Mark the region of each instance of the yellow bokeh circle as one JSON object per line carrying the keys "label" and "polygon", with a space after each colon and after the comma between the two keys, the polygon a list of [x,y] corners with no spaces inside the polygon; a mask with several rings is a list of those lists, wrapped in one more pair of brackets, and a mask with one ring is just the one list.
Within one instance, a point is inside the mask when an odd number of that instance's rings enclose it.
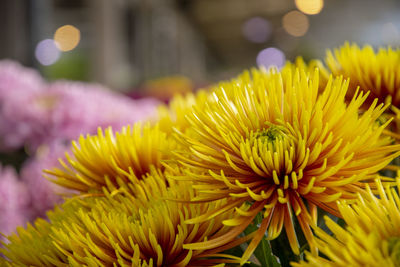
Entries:
{"label": "yellow bokeh circle", "polygon": [[324,1],[322,0],[295,0],[296,7],[302,12],[308,15],[314,15],[320,13],[324,5]]}
{"label": "yellow bokeh circle", "polygon": [[302,13],[298,11],[291,11],[284,15],[282,19],[282,25],[286,32],[293,36],[298,37],[302,36],[308,31],[309,27],[309,21],[307,16]]}
{"label": "yellow bokeh circle", "polygon": [[80,30],[75,27],[71,25],[65,25],[57,29],[54,35],[54,40],[56,43],[58,48],[62,51],[69,51],[73,49],[79,44],[80,38]]}

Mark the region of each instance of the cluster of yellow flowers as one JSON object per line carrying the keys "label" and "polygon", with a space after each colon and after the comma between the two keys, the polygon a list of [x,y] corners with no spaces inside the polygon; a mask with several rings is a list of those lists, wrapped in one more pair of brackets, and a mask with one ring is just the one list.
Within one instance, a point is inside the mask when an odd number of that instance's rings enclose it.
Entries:
{"label": "cluster of yellow flowers", "polygon": [[[400,179],[396,173],[399,168],[391,162],[400,155],[400,51],[381,48],[377,53],[369,46],[362,47],[346,44],[341,48],[327,53],[325,64],[317,60],[306,63],[300,58],[280,69],[253,69],[230,81],[222,82],[206,90],[172,99],[169,106],[160,107],[159,120],[125,127],[121,132],[113,133],[111,129],[100,130],[96,136],[86,136],[73,143],[72,154],[60,160],[62,167],[45,171],[47,178],[64,187],[75,190],[76,194],[68,197],[64,203],[48,213],[48,220],[41,219],[9,236],[0,252],[0,266],[188,266],[243,265],[250,261],[261,264],[253,255],[260,242],[285,236],[294,255],[306,255],[292,266],[398,266],[400,262]],[[330,233],[320,227],[318,216],[320,210],[329,215],[325,220]],[[230,252],[239,245],[244,251],[240,256]],[[334,216],[343,219],[347,226],[340,226]],[[300,239],[306,239],[307,249],[305,253]],[[258,225],[254,222],[259,216],[261,220]],[[247,231],[256,224],[255,231]]]}

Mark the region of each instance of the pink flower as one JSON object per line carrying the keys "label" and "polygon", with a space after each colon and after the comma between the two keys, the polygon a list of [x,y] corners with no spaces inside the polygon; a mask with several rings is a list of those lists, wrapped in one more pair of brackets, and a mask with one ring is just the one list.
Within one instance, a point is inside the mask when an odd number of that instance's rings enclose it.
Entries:
{"label": "pink flower", "polygon": [[49,113],[50,109],[42,104],[46,92],[40,91],[27,91],[22,94],[18,92],[8,94],[7,99],[3,104],[0,114],[0,128],[1,146],[2,150],[11,150],[21,147],[25,144],[36,143],[41,143],[43,138],[47,133],[47,129],[50,122]]}
{"label": "pink flower", "polygon": [[3,234],[8,235],[15,230],[17,226],[24,225],[28,219],[29,215],[27,210],[30,200],[29,194],[25,184],[18,180],[17,175],[14,169],[10,167],[4,167],[0,166],[0,230]]}
{"label": "pink flower", "polygon": [[62,157],[68,149],[68,146],[64,144],[55,142],[49,145],[41,145],[33,156],[28,159],[23,166],[20,174],[22,183],[25,183],[29,191],[31,202],[29,206],[30,212],[30,220],[33,220],[38,217],[46,217],[46,211],[53,208],[55,204],[61,203],[63,199],[61,195],[71,193],[71,191],[63,188],[45,179],[43,175],[43,169],[50,169],[59,165],[58,158]]}
{"label": "pink flower", "polygon": [[46,135],[50,138],[55,137],[60,137],[68,140],[75,139],[81,134],[91,133],[95,133],[98,127],[106,128],[110,126],[117,130],[127,124],[132,124],[137,121],[147,119],[156,114],[156,107],[160,102],[148,99],[144,100],[134,100],[126,96],[111,91],[101,85],[75,82],[61,82],[52,83],[47,90],[49,95],[52,95],[56,102],[55,106],[50,115],[50,128]]}
{"label": "pink flower", "polygon": [[20,95],[28,91],[39,91],[43,89],[45,83],[40,75],[35,69],[27,68],[14,61],[8,60],[0,60],[0,105],[5,100],[7,100],[8,94],[11,93],[18,92]]}
{"label": "pink flower", "polygon": [[8,150],[17,148],[22,146],[27,136],[31,134],[30,125],[23,121],[17,121],[13,112],[23,110],[26,106],[26,100],[30,98],[32,94],[36,94],[43,90],[45,83],[37,71],[29,68],[26,68],[16,62],[8,60],[2,60],[0,63],[0,146],[1,150]]}
{"label": "pink flower", "polygon": [[58,81],[47,85],[36,71],[22,66],[11,61],[0,61],[0,150],[12,150],[27,146],[32,152],[43,143],[49,144],[57,140],[69,142],[70,140],[78,138],[80,134],[94,134],[99,126],[103,128],[110,126],[117,130],[127,124],[131,124],[139,120],[143,120],[155,115],[158,101],[150,99],[140,100],[134,100],[126,96],[109,90],[101,85],[79,82]]}

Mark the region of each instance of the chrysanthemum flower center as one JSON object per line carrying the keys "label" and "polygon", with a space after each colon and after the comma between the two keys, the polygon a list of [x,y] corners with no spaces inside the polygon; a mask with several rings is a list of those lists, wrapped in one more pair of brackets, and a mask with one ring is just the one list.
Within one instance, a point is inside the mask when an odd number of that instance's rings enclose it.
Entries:
{"label": "chrysanthemum flower center", "polygon": [[388,244],[388,250],[391,257],[394,261],[396,264],[400,264],[400,238],[398,237],[392,237],[387,240]]}
{"label": "chrysanthemum flower center", "polygon": [[269,143],[273,142],[277,140],[281,140],[283,139],[285,135],[284,130],[283,128],[275,125],[271,125],[268,129],[264,129],[257,134],[256,137],[263,143]]}
{"label": "chrysanthemum flower center", "polygon": [[297,173],[296,163],[301,170],[302,168],[302,164],[296,161],[296,143],[294,138],[287,129],[283,126],[273,124],[269,124],[268,127],[251,134],[245,142],[241,146],[241,155],[245,163],[256,173],[261,177],[268,179],[272,178],[273,183],[279,187],[282,192],[290,187],[297,188],[297,180],[302,174]]}

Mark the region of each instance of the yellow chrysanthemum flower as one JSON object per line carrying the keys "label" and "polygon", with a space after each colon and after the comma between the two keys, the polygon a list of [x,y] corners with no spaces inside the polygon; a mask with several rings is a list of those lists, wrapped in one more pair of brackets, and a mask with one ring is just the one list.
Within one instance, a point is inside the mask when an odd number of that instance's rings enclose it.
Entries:
{"label": "yellow chrysanthemum flower", "polygon": [[[347,225],[346,227],[341,227],[331,219],[325,216],[326,224],[334,236],[327,234],[321,229],[316,230],[317,237],[317,247],[326,257],[319,256],[306,252],[306,256],[307,262],[303,261],[299,263],[292,263],[292,265],[298,267],[325,266],[362,267],[366,266],[375,267],[394,267],[400,265],[400,198],[397,189],[387,187],[385,191],[379,179],[376,183],[379,191],[380,198],[376,198],[373,193],[368,187],[368,194],[363,196],[359,195],[357,202],[353,204],[342,202],[338,204],[339,210]],[[398,181],[398,189],[400,189],[400,181]]]}
{"label": "yellow chrysanthemum flower", "polygon": [[[3,261],[9,265],[38,266],[103,266],[206,266],[228,263],[238,263],[240,259],[233,256],[222,254],[221,252],[243,242],[243,238],[230,243],[227,242],[213,249],[196,250],[184,249],[184,244],[194,242],[202,242],[210,238],[217,239],[225,235],[230,228],[221,224],[223,220],[232,219],[232,212],[217,216],[211,221],[193,224],[184,224],[185,221],[219,207],[225,202],[221,201],[196,205],[191,204],[189,200],[195,195],[190,183],[180,182],[176,183],[172,182],[168,185],[164,182],[167,178],[161,178],[163,172],[152,172],[152,174],[135,184],[135,196],[122,192],[118,194],[113,194],[104,189],[104,197],[89,197],[81,200],[76,198],[64,204],[63,209],[49,214],[49,222],[43,227],[37,224],[36,228],[30,227],[26,230],[19,228],[19,236],[15,235],[10,238],[11,243],[5,244],[5,248],[1,250],[8,259]],[[180,202],[168,200],[177,198],[184,200]],[[25,254],[28,246],[29,255]]]}
{"label": "yellow chrysanthemum flower", "polygon": [[382,102],[391,101],[396,107],[400,107],[400,49],[381,48],[375,53],[374,49],[368,45],[361,48],[355,44],[344,43],[345,45],[333,51],[327,51],[326,63],[333,75],[342,75],[346,78],[350,78],[349,95],[351,99],[358,86],[364,91],[370,91],[370,95],[367,102],[370,103],[377,97]]}
{"label": "yellow chrysanthemum flower", "polygon": [[[298,254],[299,247],[294,227],[294,218],[296,218],[312,250],[315,250],[311,226],[317,218],[317,206],[339,217],[335,200],[356,198],[356,193],[364,189],[364,184],[373,181],[377,172],[398,155],[400,146],[392,145],[390,138],[380,135],[388,122],[380,127],[375,121],[388,106],[374,102],[368,110],[361,114],[358,110],[368,96],[361,91],[347,105],[344,100],[349,83],[339,78],[329,80],[323,93],[319,94],[318,70],[311,76],[297,70],[279,73],[275,71],[253,70],[251,74],[247,72],[230,82],[220,83],[213,93],[214,101],[209,101],[201,108],[193,107],[193,114],[187,117],[196,135],[179,134],[179,138],[187,140],[188,150],[177,154],[180,163],[187,168],[186,175],[175,179],[189,179],[198,183],[194,186],[200,194],[192,200],[200,202],[232,198],[227,204],[188,221],[188,223],[196,223],[208,220],[217,215],[234,209],[239,218],[223,222],[233,228],[225,237],[231,239],[231,233],[241,233],[253,220],[258,213],[263,212],[264,219],[242,258],[242,263],[247,260],[266,233],[268,239],[273,239],[280,235],[282,228],[285,228],[292,250]],[[223,239],[210,241],[185,245],[189,249],[203,249],[219,246]],[[244,210],[239,207],[248,202],[250,208]]]}
{"label": "yellow chrysanthemum flower", "polygon": [[163,168],[160,160],[168,158],[170,151],[174,146],[174,142],[168,138],[166,134],[159,129],[158,125],[154,126],[147,124],[143,126],[140,122],[134,125],[125,127],[114,135],[111,128],[106,129],[104,135],[101,129],[98,130],[98,134],[93,136],[89,135],[80,137],[78,142],[72,141],[72,149],[73,157],[66,153],[66,161],[59,159],[62,167],[45,171],[55,183],[65,187],[83,192],[102,192],[102,187],[106,186],[111,190],[117,189],[130,183],[136,183],[142,176],[147,174],[153,168]]}

